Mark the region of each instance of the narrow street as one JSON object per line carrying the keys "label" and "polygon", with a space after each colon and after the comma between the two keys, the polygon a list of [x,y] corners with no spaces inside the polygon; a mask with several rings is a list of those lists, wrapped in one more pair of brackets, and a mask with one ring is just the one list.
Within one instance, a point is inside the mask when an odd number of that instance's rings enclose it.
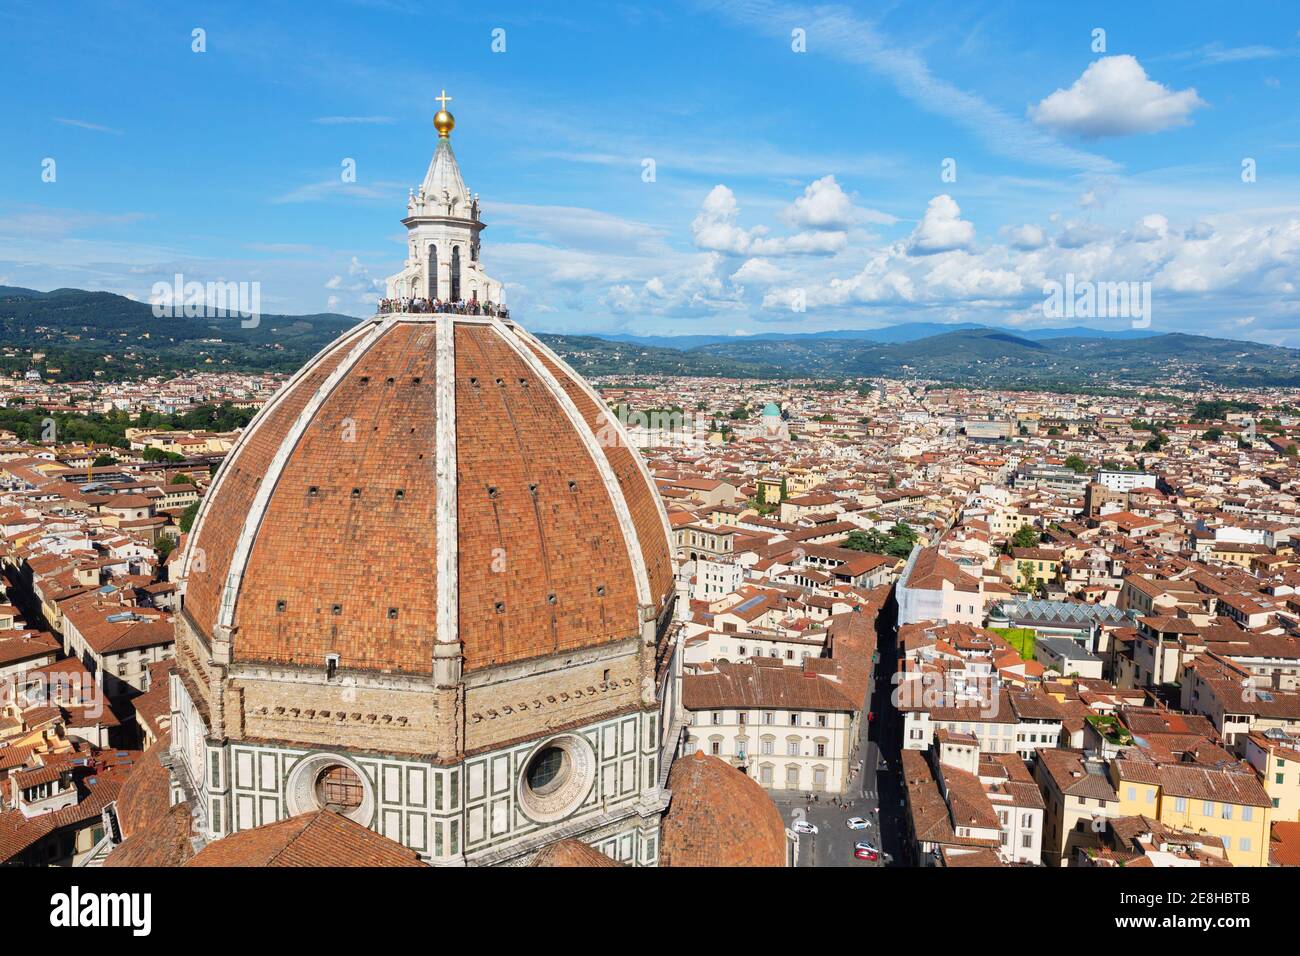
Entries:
{"label": "narrow street", "polygon": [[[861,762],[861,770],[854,775],[847,794],[842,799],[823,793],[809,803],[808,795],[788,792],[772,794],[787,823],[804,818],[818,827],[818,834],[800,834],[799,867],[904,865],[906,825],[903,816],[899,756],[901,733],[900,718],[892,705],[890,691],[898,654],[895,627],[897,608],[892,596],[877,618],[878,661],[875,668],[875,680],[867,700],[852,763]],[[854,858],[854,844],[863,839],[882,851],[881,859],[873,863]],[[852,831],[845,824],[850,817],[861,817],[869,823],[866,830]]]}

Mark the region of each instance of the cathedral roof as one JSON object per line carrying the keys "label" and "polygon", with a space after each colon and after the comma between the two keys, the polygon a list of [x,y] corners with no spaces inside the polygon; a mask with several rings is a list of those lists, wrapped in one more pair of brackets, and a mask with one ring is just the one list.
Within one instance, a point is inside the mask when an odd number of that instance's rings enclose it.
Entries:
{"label": "cathedral roof", "polygon": [[720,759],[698,751],[692,755],[680,757],[673,764],[667,781],[672,801],[661,823],[661,865],[678,867],[715,866],[785,866],[787,858],[785,826],[777,807],[758,783]]}
{"label": "cathedral roof", "polygon": [[566,839],[557,841],[544,847],[531,861],[530,867],[619,867],[619,863],[587,844],[575,839]]}
{"label": "cathedral roof", "polygon": [[158,758],[169,750],[171,738],[169,730],[143,753],[122,785],[116,803],[116,813],[124,840],[105,859],[104,866],[113,867],[178,866],[194,855],[191,840],[193,833],[191,809],[186,803],[171,805],[171,784],[169,774]]}
{"label": "cathedral roof", "polygon": [[542,343],[509,321],[459,315],[398,313],[365,320],[315,357],[262,409],[227,456],[195,519],[187,550],[185,613],[206,638],[230,628],[232,661],[320,667],[336,653],[338,668],[428,675],[436,643],[461,641],[466,671],[619,641],[639,634],[648,614],[659,614],[673,586],[667,520],[645,466],[595,392]]}
{"label": "cathedral roof", "polygon": [[415,851],[329,810],[319,810],[255,828],[240,831],[209,844],[184,865],[188,867],[403,867],[423,866]]}

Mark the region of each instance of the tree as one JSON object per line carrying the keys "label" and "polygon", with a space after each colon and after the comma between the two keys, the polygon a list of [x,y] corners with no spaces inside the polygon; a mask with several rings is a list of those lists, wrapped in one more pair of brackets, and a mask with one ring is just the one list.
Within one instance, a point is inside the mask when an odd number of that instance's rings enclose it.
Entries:
{"label": "tree", "polygon": [[142,458],[148,462],[178,462],[184,460],[184,456],[177,453],[158,448],[153,446],[146,447],[142,454]]}
{"label": "tree", "polygon": [[1219,427],[1212,427],[1203,433],[1201,437],[1204,441],[1217,442],[1222,438],[1224,433]]}
{"label": "tree", "polygon": [[1070,455],[1064,460],[1065,467],[1069,468],[1075,472],[1081,474],[1087,470],[1087,465],[1081,457],[1077,455]]}
{"label": "tree", "polygon": [[1037,546],[1041,540],[1041,536],[1039,532],[1031,526],[1027,524],[1023,524],[1014,534],[1012,540],[1013,546],[1017,548],[1029,548]]}
{"label": "tree", "polygon": [[188,505],[182,513],[179,520],[179,526],[182,533],[188,533],[192,526],[198,511],[199,502],[195,501]]}
{"label": "tree", "polygon": [[91,467],[105,467],[113,465],[117,463],[117,459],[113,456],[109,454],[101,454],[96,456]]}
{"label": "tree", "polygon": [[877,528],[866,531],[855,530],[849,534],[844,543],[844,547],[853,550],[896,557],[905,557],[909,555],[919,536],[916,531],[904,523],[895,524],[886,535]]}
{"label": "tree", "polygon": [[169,477],[169,484],[175,485],[178,484],[193,484],[193,482],[189,475],[179,472],[178,472]]}

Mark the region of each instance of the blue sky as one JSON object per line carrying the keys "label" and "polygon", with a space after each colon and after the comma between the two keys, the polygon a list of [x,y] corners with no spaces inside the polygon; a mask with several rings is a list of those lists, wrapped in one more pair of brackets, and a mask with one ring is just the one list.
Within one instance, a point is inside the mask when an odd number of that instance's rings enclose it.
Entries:
{"label": "blue sky", "polygon": [[[104,1],[0,5],[0,86],[7,132],[0,148],[0,285],[97,288],[147,299],[154,283],[182,272],[187,279],[260,281],[263,311],[365,313],[404,256],[402,217],[407,189],[422,178],[434,145],[434,96],[445,86],[458,124],[452,140],[467,183],[484,202],[483,260],[522,322],[535,330],[724,333],[876,327],[906,321],[974,321],[1025,328],[1056,324],[1127,328],[1128,318],[1048,319],[1043,310],[1045,281],[1151,282],[1153,331],[1193,331],[1300,347],[1300,8],[1293,3],[1205,4],[893,3],[809,7],[779,2],[630,4],[422,3],[388,0],[299,4],[230,3],[208,10]],[[356,160],[357,182],[340,181],[343,160]],[[206,53],[191,50],[193,29],[206,31]],[[505,52],[492,52],[495,29],[505,30]],[[1254,182],[1243,182],[1243,160],[1254,160]],[[806,52],[794,51],[793,30],[803,30]],[[645,159],[654,159],[654,182],[643,181]]]}

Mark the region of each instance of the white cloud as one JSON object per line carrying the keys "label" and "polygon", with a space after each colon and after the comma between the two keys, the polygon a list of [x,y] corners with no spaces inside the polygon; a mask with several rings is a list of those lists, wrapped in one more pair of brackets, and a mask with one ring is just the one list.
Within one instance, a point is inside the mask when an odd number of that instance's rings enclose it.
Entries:
{"label": "white cloud", "polygon": [[1099,172],[1117,168],[1111,160],[1067,145],[976,95],[937,76],[915,49],[896,41],[881,31],[876,21],[855,15],[844,6],[823,5],[810,9],[764,0],[748,0],[744,3],[714,5],[718,13],[738,21],[755,31],[789,43],[791,23],[805,27],[810,38],[815,37],[819,54],[864,67],[888,80],[901,95],[927,112],[939,115],[976,134],[989,149],[1020,162],[1029,161],[1060,168]]}
{"label": "white cloud", "polygon": [[1036,224],[1024,224],[1019,226],[1007,227],[1002,231],[1013,247],[1023,250],[1033,250],[1043,247],[1046,243],[1045,231]]}
{"label": "white cloud", "polygon": [[762,226],[751,230],[744,230],[735,224],[740,211],[733,192],[726,185],[719,184],[709,192],[691,226],[695,245],[702,249],[740,254],[746,254],[756,237],[764,231]]}
{"label": "white cloud", "polygon": [[[1164,213],[1150,213],[1127,228],[1090,222],[1068,221],[1056,241],[1040,245],[1020,241],[1037,239],[1032,227],[1012,226],[1001,229],[999,241],[977,250],[958,248],[917,257],[911,239],[863,250],[864,263],[855,275],[830,272],[848,259],[846,255],[812,267],[816,274],[801,274],[798,282],[812,322],[829,314],[826,310],[883,307],[941,321],[956,318],[1037,325],[1043,322],[1041,289],[1047,280],[1062,281],[1071,273],[1079,280],[1114,282],[1151,281],[1158,323],[1162,316],[1167,329],[1188,329],[1233,338],[1247,332],[1256,340],[1297,345],[1295,316],[1285,309],[1300,287],[1300,208],[1278,208],[1212,216],[1173,224]],[[762,305],[773,322],[795,302],[791,284],[774,284],[762,295]],[[952,222],[959,214],[941,202],[940,222]]]}
{"label": "white cloud", "polygon": [[766,287],[779,282],[788,281],[791,277],[790,273],[764,258],[749,258],[729,278],[732,283],[743,286],[748,285],[759,287]]}
{"label": "white cloud", "polygon": [[386,202],[400,206],[406,187],[401,183],[394,181],[379,181],[369,184],[343,182],[338,176],[295,188],[270,200],[274,204],[280,204],[345,199]]}
{"label": "white cloud", "polygon": [[55,120],[59,124],[91,131],[108,133],[116,135],[123,135],[123,130],[112,128],[102,125],[77,119],[56,117]]}
{"label": "white cloud", "polygon": [[1132,236],[1135,242],[1149,242],[1164,238],[1168,235],[1169,225],[1167,218],[1159,214],[1150,214],[1145,216],[1133,227]]}
{"label": "white cloud", "polygon": [[524,238],[554,243],[572,248],[586,248],[607,253],[613,250],[652,252],[662,250],[665,232],[662,228],[585,207],[501,203],[493,202],[485,205],[485,218],[514,228]]}
{"label": "white cloud", "polygon": [[1055,239],[1055,246],[1066,249],[1077,249],[1098,241],[1105,237],[1106,230],[1095,223],[1073,220],[1068,222]]}
{"label": "white cloud", "polygon": [[923,217],[913,232],[909,241],[909,249],[915,254],[926,255],[968,247],[973,242],[975,230],[973,224],[960,218],[960,208],[953,198],[945,193],[931,199]]}
{"label": "white cloud", "polygon": [[796,198],[786,211],[785,219],[795,227],[819,230],[845,230],[859,222],[869,222],[890,225],[897,221],[896,217],[876,210],[857,208],[832,175],[827,175],[809,184],[801,197]]}
{"label": "white cloud", "polygon": [[1191,111],[1205,105],[1194,89],[1174,91],[1150,79],[1137,59],[1129,54],[1101,58],[1091,64],[1068,90],[1058,89],[1037,104],[1029,107],[1029,117],[1040,125],[1089,138],[1149,133],[1188,123]]}
{"label": "white cloud", "polygon": [[760,225],[746,229],[737,224],[740,209],[734,194],[727,186],[719,184],[709,192],[691,226],[694,242],[699,249],[736,255],[780,256],[785,255],[829,255],[841,250],[847,246],[847,234],[841,231],[805,231],[786,237],[767,238],[768,227]]}

